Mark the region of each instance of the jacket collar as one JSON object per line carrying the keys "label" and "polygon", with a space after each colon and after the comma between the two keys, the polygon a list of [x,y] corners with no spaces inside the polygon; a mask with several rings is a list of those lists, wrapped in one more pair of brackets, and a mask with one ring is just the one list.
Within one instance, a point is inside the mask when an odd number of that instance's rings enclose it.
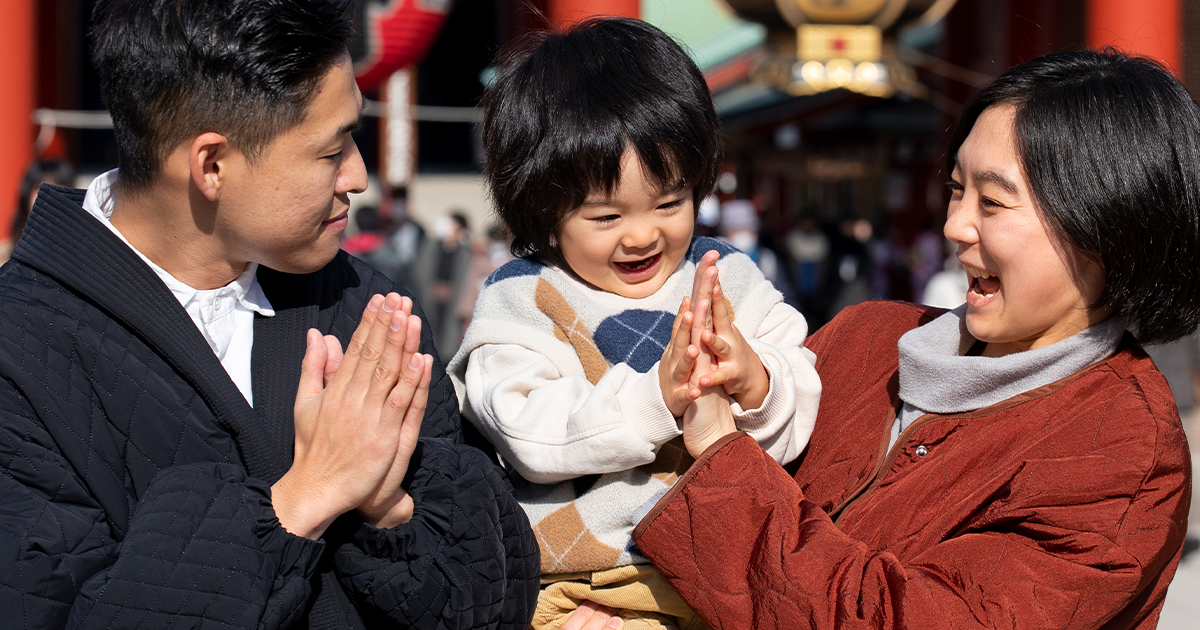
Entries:
{"label": "jacket collar", "polygon": [[[213,412],[218,422],[234,436],[250,475],[270,480],[280,463],[281,454],[274,450],[257,425],[255,414],[187,314],[162,281],[129,247],[82,208],[85,191],[43,185],[25,229],[11,257],[45,274],[92,303],[137,335],[193,387]],[[256,322],[256,333],[260,323],[274,318],[258,318]],[[259,390],[256,373],[255,395]]]}

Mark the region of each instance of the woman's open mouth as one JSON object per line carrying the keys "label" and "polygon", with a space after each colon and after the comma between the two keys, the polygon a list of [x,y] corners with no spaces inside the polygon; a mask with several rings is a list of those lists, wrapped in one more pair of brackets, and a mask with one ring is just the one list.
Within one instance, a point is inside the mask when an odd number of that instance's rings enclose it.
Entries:
{"label": "woman's open mouth", "polygon": [[967,266],[964,267],[969,277],[969,282],[970,288],[968,292],[968,297],[975,297],[978,299],[984,299],[991,298],[1001,288],[1001,280],[996,276],[986,271]]}
{"label": "woman's open mouth", "polygon": [[613,263],[621,272],[631,276],[639,276],[644,275],[653,270],[661,258],[661,252],[650,257],[634,261],[618,262]]}

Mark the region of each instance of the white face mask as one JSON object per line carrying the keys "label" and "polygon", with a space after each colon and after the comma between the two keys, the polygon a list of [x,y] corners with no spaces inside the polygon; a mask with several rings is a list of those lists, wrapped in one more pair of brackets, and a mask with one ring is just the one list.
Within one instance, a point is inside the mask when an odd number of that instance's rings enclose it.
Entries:
{"label": "white face mask", "polygon": [[434,233],[437,239],[444,239],[448,237],[453,233],[455,222],[450,216],[441,216],[436,221],[434,225]]}
{"label": "white face mask", "polygon": [[739,231],[732,234],[727,237],[731,245],[744,252],[751,253],[757,249],[758,236],[752,231]]}

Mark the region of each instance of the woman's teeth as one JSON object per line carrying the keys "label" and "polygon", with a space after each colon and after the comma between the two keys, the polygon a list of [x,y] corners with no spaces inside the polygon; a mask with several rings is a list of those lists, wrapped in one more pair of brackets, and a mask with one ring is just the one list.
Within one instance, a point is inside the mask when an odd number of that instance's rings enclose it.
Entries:
{"label": "woman's teeth", "polygon": [[998,277],[986,271],[969,267],[964,267],[971,280],[970,282],[971,290],[977,294],[985,297],[989,297],[993,295],[999,290],[1001,283]]}

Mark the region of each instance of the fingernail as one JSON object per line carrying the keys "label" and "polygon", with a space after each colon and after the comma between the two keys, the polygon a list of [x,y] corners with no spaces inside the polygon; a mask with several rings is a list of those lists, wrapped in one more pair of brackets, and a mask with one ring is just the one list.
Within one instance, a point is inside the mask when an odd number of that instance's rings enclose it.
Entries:
{"label": "fingernail", "polygon": [[400,330],[404,327],[406,322],[406,318],[402,312],[398,312],[393,315],[391,320],[390,325],[391,330],[396,331]]}
{"label": "fingernail", "polygon": [[414,354],[410,360],[409,369],[416,370],[420,369],[423,363],[423,355],[419,354]]}
{"label": "fingernail", "polygon": [[616,629],[617,628],[621,628],[623,625],[623,620],[619,617],[615,617],[610,618],[607,624],[608,627]]}
{"label": "fingernail", "polygon": [[314,345],[314,338],[313,331],[310,329],[306,335],[306,346],[311,349]]}
{"label": "fingernail", "polygon": [[378,310],[379,306],[382,302],[382,297],[378,295],[373,295],[368,304],[368,309],[374,312]]}

